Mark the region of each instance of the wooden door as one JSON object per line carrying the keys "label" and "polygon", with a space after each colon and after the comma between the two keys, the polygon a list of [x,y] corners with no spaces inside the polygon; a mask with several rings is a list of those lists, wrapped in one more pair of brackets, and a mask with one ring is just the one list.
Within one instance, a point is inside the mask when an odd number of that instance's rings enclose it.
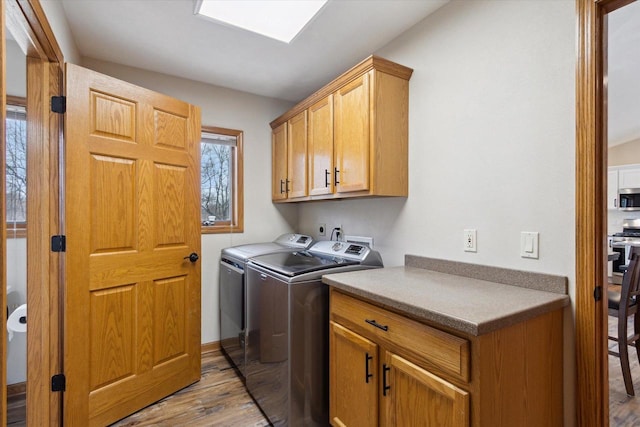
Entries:
{"label": "wooden door", "polygon": [[289,191],[288,198],[294,198],[305,197],[308,195],[307,182],[307,111],[305,110],[292,118],[287,122],[288,130],[288,151],[287,155],[288,163],[288,173],[289,185],[288,189]]}
{"label": "wooden door", "polygon": [[372,71],[356,79],[336,92],[334,98],[334,106],[336,163],[338,168],[338,180],[336,184],[336,192],[343,192],[364,191],[369,190],[370,142],[371,131],[370,126],[371,121],[370,108],[370,76]]}
{"label": "wooden door", "polygon": [[379,381],[378,364],[378,346],[373,342],[332,321],[330,321],[330,423],[335,427],[362,427],[378,425],[378,387]]}
{"label": "wooden door", "polygon": [[385,352],[383,369],[386,383],[389,387],[386,391],[386,396],[382,396],[384,408],[384,412],[381,417],[381,425],[392,427],[412,426],[439,427],[469,427],[469,394],[463,390],[399,356],[389,352]]}
{"label": "wooden door", "polygon": [[272,131],[272,200],[282,200],[287,198],[287,141],[287,123],[284,123]]}
{"label": "wooden door", "polygon": [[333,154],[334,150],[333,113],[333,94],[311,106],[308,110],[308,152],[309,160],[308,164],[309,174],[309,195],[321,195],[333,193],[334,167]]}
{"label": "wooden door", "polygon": [[107,425],[198,380],[200,376],[200,262],[183,258],[200,251],[199,172],[200,112],[198,107],[73,65],[67,65],[67,86],[65,196],[67,249],[64,309],[64,368],[67,382],[64,397],[64,423],[70,426]]}

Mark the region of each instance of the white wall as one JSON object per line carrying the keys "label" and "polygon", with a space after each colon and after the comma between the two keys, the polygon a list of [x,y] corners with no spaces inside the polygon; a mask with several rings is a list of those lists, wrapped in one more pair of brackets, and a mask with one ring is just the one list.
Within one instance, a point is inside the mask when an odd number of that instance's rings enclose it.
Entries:
{"label": "white wall", "polygon": [[219,341],[218,292],[218,262],[221,249],[239,244],[270,241],[282,233],[293,231],[297,223],[297,210],[295,206],[276,206],[271,203],[271,130],[268,123],[291,107],[291,103],[250,94],[111,63],[84,58],[82,62],[83,66],[138,85],[172,96],[201,107],[203,125],[237,129],[244,131],[244,234],[202,235],[202,343]]}
{"label": "white wall", "polygon": [[80,54],[74,41],[73,36],[67,21],[62,3],[58,0],[39,0],[44,11],[48,21],[55,35],[56,40],[58,43],[63,54],[65,62],[80,64]]}
{"label": "white wall", "polygon": [[[467,262],[562,275],[569,278],[571,298],[575,296],[574,179],[575,169],[575,12],[573,0],[552,1],[456,1],[448,4],[376,53],[415,70],[410,83],[409,134],[409,197],[405,199],[350,200],[299,204],[299,231],[315,235],[317,223],[326,223],[329,229],[341,223],[346,234],[373,236],[376,249],[381,251],[386,266],[401,265],[405,253]],[[575,359],[571,310],[567,310],[565,318],[565,426],[574,425]],[[540,235],[540,259],[519,258],[520,231],[538,231]],[[463,252],[463,232],[465,228],[477,228],[477,253]]]}

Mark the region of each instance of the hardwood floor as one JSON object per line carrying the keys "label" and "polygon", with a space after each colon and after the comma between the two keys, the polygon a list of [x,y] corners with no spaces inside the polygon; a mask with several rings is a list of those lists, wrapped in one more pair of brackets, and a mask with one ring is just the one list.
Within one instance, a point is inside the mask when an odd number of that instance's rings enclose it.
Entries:
{"label": "hardwood floor", "polygon": [[8,397],[7,402],[7,412],[6,417],[7,427],[26,427],[26,398],[25,394],[16,394]]}
{"label": "hardwood floor", "polygon": [[[636,396],[627,396],[624,385],[619,358],[610,355],[608,358],[609,368],[609,397],[610,427],[640,427],[640,366],[636,352],[634,348],[629,347],[629,355],[631,371]],[[613,317],[609,316],[609,325],[608,323],[609,335],[617,335],[617,319]],[[609,341],[609,349],[617,351],[617,343]],[[633,325],[630,318],[629,325],[629,331],[633,331]]]}
{"label": "hardwood floor", "polygon": [[217,426],[268,426],[269,423],[248,394],[243,384],[224,356],[220,351],[209,351],[202,354],[202,376],[200,381],[112,425],[112,427],[139,426],[155,426],[162,427],[185,426],[194,427]]}

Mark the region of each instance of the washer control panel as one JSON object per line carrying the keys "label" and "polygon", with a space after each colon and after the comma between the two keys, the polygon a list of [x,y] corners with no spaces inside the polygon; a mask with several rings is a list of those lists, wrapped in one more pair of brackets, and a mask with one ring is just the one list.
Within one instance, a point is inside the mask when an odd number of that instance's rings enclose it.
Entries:
{"label": "washer control panel", "polygon": [[322,255],[338,256],[349,259],[360,261],[364,260],[370,251],[370,250],[367,246],[358,244],[336,241],[317,241],[310,249],[309,247],[310,252]]}

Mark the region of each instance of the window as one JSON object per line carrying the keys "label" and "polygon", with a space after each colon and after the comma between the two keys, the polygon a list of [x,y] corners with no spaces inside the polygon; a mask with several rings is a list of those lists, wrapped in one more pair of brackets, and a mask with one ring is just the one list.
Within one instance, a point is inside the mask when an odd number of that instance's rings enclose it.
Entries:
{"label": "window", "polygon": [[6,211],[7,237],[26,237],[27,193],[26,154],[27,133],[26,110],[26,99],[7,96],[6,128],[6,156],[5,160],[6,170]]}
{"label": "window", "polygon": [[242,131],[213,127],[203,127],[201,139],[201,215],[202,233],[243,232],[243,173],[242,162],[243,150]]}

